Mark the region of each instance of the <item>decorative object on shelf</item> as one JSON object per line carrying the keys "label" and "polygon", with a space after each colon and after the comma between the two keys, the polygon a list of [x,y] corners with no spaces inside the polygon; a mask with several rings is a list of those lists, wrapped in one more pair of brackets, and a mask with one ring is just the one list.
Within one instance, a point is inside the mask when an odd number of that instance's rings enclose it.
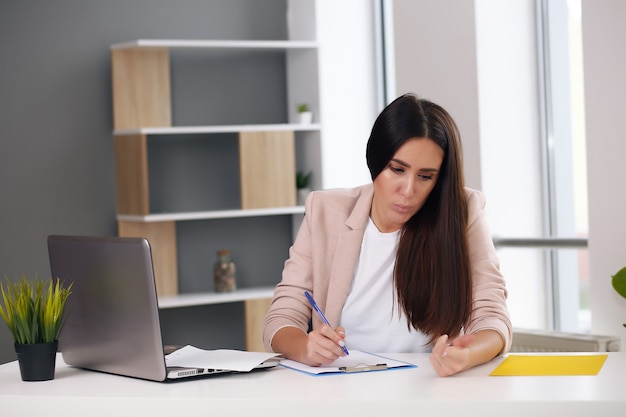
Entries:
{"label": "decorative object on shelf", "polygon": [[[612,285],[616,292],[624,298],[626,299],[626,267],[621,268],[616,274],[612,276]],[[626,323],[624,323],[623,326],[626,327]]]}
{"label": "decorative object on shelf", "polygon": [[215,291],[219,293],[236,291],[236,266],[231,256],[231,251],[227,249],[217,250],[218,259],[215,264],[214,269],[214,281]]}
{"label": "decorative object on shelf", "polygon": [[0,282],[3,305],[0,305],[0,313],[13,337],[21,375],[22,381],[41,381],[54,379],[58,341],[64,322],[64,310],[66,302],[71,293],[73,283],[65,287],[57,277],[56,282],[51,278],[45,281],[27,279],[23,274],[21,280],[13,284],[6,278],[6,286]]}
{"label": "decorative object on shelf", "polygon": [[313,116],[312,112],[309,108],[308,104],[304,103],[302,103],[297,105],[297,110],[299,114],[300,118],[300,124],[311,124]]}
{"label": "decorative object on shelf", "polygon": [[311,190],[309,185],[312,174],[311,172],[304,173],[303,171],[297,171],[296,176],[297,200],[297,204],[301,206],[305,203],[307,197]]}

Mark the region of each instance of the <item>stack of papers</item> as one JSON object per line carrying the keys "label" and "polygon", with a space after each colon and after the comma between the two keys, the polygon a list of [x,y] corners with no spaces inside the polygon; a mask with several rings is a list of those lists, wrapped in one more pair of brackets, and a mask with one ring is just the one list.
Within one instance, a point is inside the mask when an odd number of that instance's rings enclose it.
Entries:
{"label": "stack of papers", "polygon": [[172,366],[198,368],[217,369],[246,372],[250,371],[263,362],[273,357],[279,356],[280,354],[260,352],[252,352],[236,350],[226,350],[222,349],[214,350],[206,350],[187,345],[165,356],[166,366]]}

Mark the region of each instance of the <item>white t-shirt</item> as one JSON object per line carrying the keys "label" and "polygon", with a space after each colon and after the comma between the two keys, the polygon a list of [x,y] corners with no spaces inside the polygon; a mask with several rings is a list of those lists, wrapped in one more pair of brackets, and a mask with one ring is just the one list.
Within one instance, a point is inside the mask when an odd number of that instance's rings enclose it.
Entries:
{"label": "white t-shirt", "polygon": [[342,311],[340,323],[346,330],[346,346],[357,350],[376,353],[415,352],[431,352],[431,346],[426,344],[428,339],[426,335],[407,326],[406,316],[398,307],[393,280],[393,273],[400,232],[381,233],[370,218],[362,242],[359,261],[355,271],[352,287]]}

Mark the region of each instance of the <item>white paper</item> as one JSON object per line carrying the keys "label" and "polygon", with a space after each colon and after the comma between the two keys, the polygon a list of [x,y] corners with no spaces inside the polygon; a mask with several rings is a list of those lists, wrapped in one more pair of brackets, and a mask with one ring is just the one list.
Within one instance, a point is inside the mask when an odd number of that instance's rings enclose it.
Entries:
{"label": "white paper", "polygon": [[222,369],[226,370],[248,372],[266,360],[280,355],[279,354],[263,352],[252,352],[236,350],[226,350],[222,349],[214,350],[208,350],[200,349],[191,345],[187,345],[165,356],[166,366],[173,366],[212,369]]}
{"label": "white paper", "polygon": [[415,365],[405,362],[395,360],[390,358],[355,350],[351,350],[349,355],[340,357],[330,364],[317,367],[309,366],[302,363],[286,359],[282,359],[280,362],[283,366],[308,373],[317,375],[327,373],[341,373],[340,367],[367,367],[381,364],[385,364],[388,369],[403,367],[415,367]]}

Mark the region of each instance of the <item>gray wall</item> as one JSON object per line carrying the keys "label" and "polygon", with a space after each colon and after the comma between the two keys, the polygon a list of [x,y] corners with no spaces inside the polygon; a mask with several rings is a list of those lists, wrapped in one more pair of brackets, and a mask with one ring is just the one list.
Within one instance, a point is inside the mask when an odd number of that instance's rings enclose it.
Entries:
{"label": "gray wall", "polygon": [[[22,275],[49,277],[46,236],[53,234],[116,235],[109,45],[139,38],[219,39],[286,39],[285,0],[114,0],[85,2],[81,0],[32,0],[27,2],[0,1],[0,276],[15,279]],[[236,304],[163,312],[164,328],[187,314],[206,318],[206,323],[194,323],[189,329],[173,326],[164,332],[165,343],[176,343],[183,340],[203,346],[243,347],[243,330],[210,318],[227,316],[242,321],[242,307]],[[223,93],[223,108],[243,112],[268,94],[247,87]],[[192,97],[186,105],[197,110],[199,103],[210,108],[203,113],[186,111],[187,121],[174,118],[175,122],[192,123],[207,115],[214,100],[203,101],[201,96]],[[0,363],[15,359],[12,341],[3,323],[0,327]],[[279,92],[274,106],[264,106],[264,120],[279,121],[286,119],[283,94]],[[194,68],[172,69],[183,80],[193,77]],[[207,341],[208,334],[221,334],[223,339]],[[210,89],[199,88],[199,94],[208,97]],[[268,62],[269,71],[277,65]]]}

